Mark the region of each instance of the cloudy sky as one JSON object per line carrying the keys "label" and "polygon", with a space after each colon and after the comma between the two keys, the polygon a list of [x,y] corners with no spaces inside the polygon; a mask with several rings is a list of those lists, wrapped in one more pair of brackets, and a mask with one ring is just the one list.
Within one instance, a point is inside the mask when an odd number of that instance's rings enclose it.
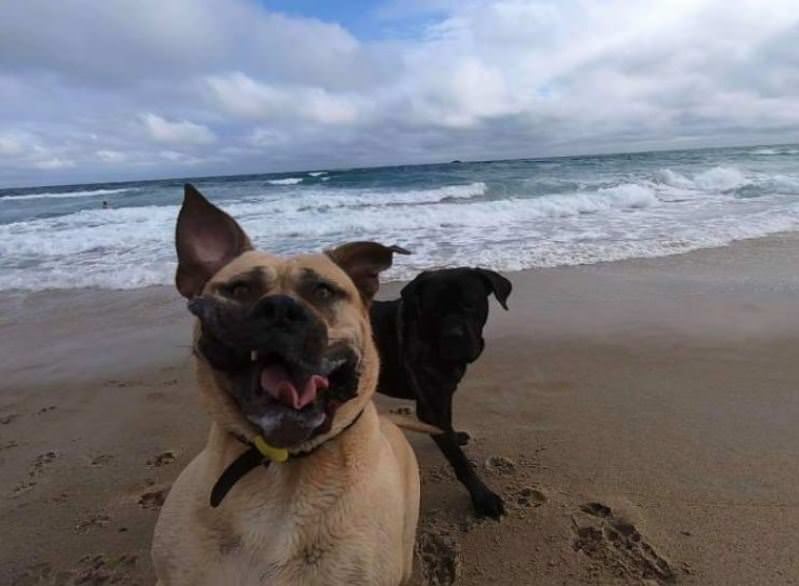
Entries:
{"label": "cloudy sky", "polygon": [[393,0],[318,2],[307,0],[1,0],[0,5],[0,186],[206,175],[438,161],[522,157],[694,146],[799,142],[799,11],[795,0],[553,0],[549,1]]}

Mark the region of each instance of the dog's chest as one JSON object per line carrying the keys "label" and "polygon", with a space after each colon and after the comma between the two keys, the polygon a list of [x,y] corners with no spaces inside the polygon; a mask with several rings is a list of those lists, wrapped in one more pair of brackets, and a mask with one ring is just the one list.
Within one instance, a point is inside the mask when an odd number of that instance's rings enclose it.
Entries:
{"label": "dog's chest", "polygon": [[361,516],[345,499],[338,499],[337,504],[322,511],[314,506],[301,507],[292,511],[264,511],[250,519],[246,524],[218,542],[220,561],[218,583],[230,583],[259,585],[320,584],[378,584],[395,570],[391,566],[394,556],[386,556],[383,548],[374,548],[375,540],[385,543],[388,536],[382,535],[380,519]]}

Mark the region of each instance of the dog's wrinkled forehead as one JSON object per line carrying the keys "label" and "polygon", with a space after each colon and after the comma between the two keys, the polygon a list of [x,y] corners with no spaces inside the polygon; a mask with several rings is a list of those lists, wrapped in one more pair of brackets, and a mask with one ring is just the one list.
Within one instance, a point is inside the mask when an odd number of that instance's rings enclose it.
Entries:
{"label": "dog's wrinkled forehead", "polygon": [[205,288],[205,292],[234,298],[240,301],[253,301],[268,294],[278,294],[289,295],[312,302],[323,299],[350,302],[360,307],[361,300],[357,289],[348,275],[324,254],[298,256],[286,258],[259,251],[247,251],[230,262],[211,278]]}
{"label": "dog's wrinkled forehead", "polygon": [[454,270],[448,269],[439,271],[431,272],[418,289],[417,294],[424,305],[429,306],[440,304],[451,305],[464,301],[475,303],[485,299],[490,292],[478,274],[468,270]]}
{"label": "dog's wrinkled forehead", "polygon": [[221,289],[227,285],[242,295],[248,294],[248,286],[265,287],[286,294],[296,290],[303,283],[318,282],[317,291],[321,297],[332,293],[336,300],[347,299],[350,306],[365,310],[379,289],[379,274],[392,266],[393,254],[410,254],[407,250],[395,245],[387,246],[375,242],[361,241],[347,243],[325,250],[324,254],[300,256],[285,259],[255,250],[250,239],[234,218],[212,204],[192,185],[186,184],[183,204],[178,215],[175,234],[175,241],[178,263],[175,279],[176,288],[184,297],[190,300],[203,293],[211,293],[210,288]]}
{"label": "dog's wrinkled forehead", "polygon": [[425,271],[403,288],[402,297],[410,302],[415,298],[420,305],[427,307],[441,305],[454,309],[460,304],[470,307],[484,306],[487,296],[493,293],[502,307],[507,310],[507,301],[512,289],[511,282],[498,273],[487,269],[466,267],[453,268]]}

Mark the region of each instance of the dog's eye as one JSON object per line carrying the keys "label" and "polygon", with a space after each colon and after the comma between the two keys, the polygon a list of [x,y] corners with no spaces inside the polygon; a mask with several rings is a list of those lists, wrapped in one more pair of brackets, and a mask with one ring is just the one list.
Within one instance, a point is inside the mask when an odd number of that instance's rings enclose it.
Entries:
{"label": "dog's eye", "polygon": [[251,291],[251,287],[246,283],[234,283],[229,287],[228,292],[230,296],[235,299],[245,299],[250,295]]}
{"label": "dog's eye", "polygon": [[333,298],[335,294],[334,289],[330,286],[324,283],[318,283],[314,289],[314,296],[317,300],[322,301],[327,301]]}

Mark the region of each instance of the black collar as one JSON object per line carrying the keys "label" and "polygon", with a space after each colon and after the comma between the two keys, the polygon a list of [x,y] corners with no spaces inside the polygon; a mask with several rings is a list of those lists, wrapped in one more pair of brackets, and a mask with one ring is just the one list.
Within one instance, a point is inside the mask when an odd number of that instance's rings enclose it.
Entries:
{"label": "black collar", "polygon": [[[224,498],[237,482],[252,470],[260,465],[267,469],[272,461],[264,456],[254,444],[241,436],[234,433],[234,437],[249,447],[227,467],[213,486],[210,497],[210,504],[212,508],[218,507]],[[292,454],[289,458],[294,459],[308,456],[326,442],[322,442],[306,452]],[[334,437],[337,437],[353,426],[360,418],[363,413],[363,409],[357,416]]]}

